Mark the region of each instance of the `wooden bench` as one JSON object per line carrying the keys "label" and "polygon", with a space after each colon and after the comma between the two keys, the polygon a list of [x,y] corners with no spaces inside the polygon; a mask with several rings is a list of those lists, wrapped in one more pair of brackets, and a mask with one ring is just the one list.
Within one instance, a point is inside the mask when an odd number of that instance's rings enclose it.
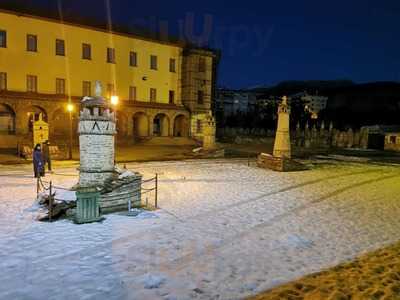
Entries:
{"label": "wooden bench", "polygon": [[[49,151],[51,159],[60,159],[64,158],[65,155],[64,154],[59,148],[57,145],[52,145],[54,146],[49,146]],[[19,155],[26,159],[32,159],[33,155],[33,149],[29,146],[25,145],[23,147],[22,145],[22,150]]]}
{"label": "wooden bench", "polygon": [[22,150],[20,154],[23,158],[28,159],[32,159],[33,153],[33,151],[31,147],[25,145],[25,146],[22,147]]}

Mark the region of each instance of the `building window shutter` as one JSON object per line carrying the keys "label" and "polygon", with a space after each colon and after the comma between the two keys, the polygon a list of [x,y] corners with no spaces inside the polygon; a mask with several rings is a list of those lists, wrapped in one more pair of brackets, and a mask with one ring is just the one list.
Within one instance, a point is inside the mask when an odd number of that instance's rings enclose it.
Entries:
{"label": "building window shutter", "polygon": [[153,70],[157,70],[158,68],[157,56],[153,55],[151,55],[150,60],[150,68]]}
{"label": "building window shutter", "polygon": [[135,101],[137,100],[136,95],[136,87],[134,86],[130,86],[129,89],[129,98],[131,101]]}
{"label": "building window shutter", "polygon": [[129,59],[130,65],[130,66],[135,67],[137,67],[137,53],[132,51],[131,50]]}
{"label": "building window shutter", "polygon": [[59,56],[65,56],[65,42],[64,40],[56,39],[56,55]]}
{"label": "building window shutter", "polygon": [[0,47],[2,48],[6,48],[7,46],[7,32],[3,30],[0,30]]}
{"label": "building window shutter", "polygon": [[7,89],[7,73],[3,72],[0,72],[0,91],[8,90]]}
{"label": "building window shutter", "polygon": [[37,52],[37,36],[35,35],[28,34],[27,37],[27,51],[33,52]]}

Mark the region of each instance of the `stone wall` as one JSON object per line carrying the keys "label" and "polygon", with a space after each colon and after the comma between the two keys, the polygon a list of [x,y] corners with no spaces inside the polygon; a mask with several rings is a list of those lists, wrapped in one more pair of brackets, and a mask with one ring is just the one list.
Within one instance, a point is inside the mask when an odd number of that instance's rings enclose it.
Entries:
{"label": "stone wall", "polygon": [[[364,128],[358,131],[354,131],[350,129],[346,131],[341,131],[333,128],[327,129],[324,126],[311,128],[307,127],[301,130],[299,126],[296,130],[291,131],[291,142],[293,146],[304,148],[327,148],[331,147],[340,148],[357,148],[368,149],[368,130]],[[275,131],[271,130],[260,129],[228,128],[217,128],[217,136],[221,141],[232,142],[238,144],[259,144],[270,143],[275,137]]]}
{"label": "stone wall", "polygon": [[303,130],[297,128],[292,134],[292,142],[295,146],[299,147],[308,148],[328,148],[332,147],[337,148],[357,148],[368,149],[368,131],[366,130],[354,131],[350,129],[346,131],[340,131],[333,128],[327,130],[322,127],[318,129],[314,126],[311,130],[307,127]]}

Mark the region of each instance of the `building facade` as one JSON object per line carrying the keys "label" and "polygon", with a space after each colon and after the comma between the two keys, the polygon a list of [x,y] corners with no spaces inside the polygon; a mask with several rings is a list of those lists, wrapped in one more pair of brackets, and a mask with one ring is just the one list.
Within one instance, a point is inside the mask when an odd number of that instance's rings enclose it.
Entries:
{"label": "building facade", "polygon": [[301,99],[306,106],[306,109],[312,114],[312,118],[316,119],[318,116],[321,110],[323,110],[327,107],[328,97],[316,95],[310,95],[306,93],[304,93],[304,94],[301,98]]}
{"label": "building facade", "polygon": [[182,42],[169,42],[123,33],[106,31],[99,28],[57,21],[53,19],[27,15],[0,9],[0,148],[13,148],[20,144],[28,144],[32,137],[32,124],[41,115],[49,123],[50,137],[55,143],[64,141],[69,131],[69,114],[66,109],[68,103],[74,104],[75,108],[72,114],[74,135],[76,136],[79,104],[83,96],[93,95],[96,79],[102,82],[104,97],[118,96],[120,102],[114,107],[117,114],[118,143],[128,143],[143,139],[150,139],[154,137],[186,137],[202,140],[202,123],[211,110],[215,77],[217,56],[214,51],[192,47]]}
{"label": "building facade", "polygon": [[216,112],[224,118],[234,115],[239,114],[244,114],[249,113],[254,111],[256,103],[256,93],[251,91],[239,90],[234,90],[219,88],[221,89],[217,89],[215,102],[216,106]]}

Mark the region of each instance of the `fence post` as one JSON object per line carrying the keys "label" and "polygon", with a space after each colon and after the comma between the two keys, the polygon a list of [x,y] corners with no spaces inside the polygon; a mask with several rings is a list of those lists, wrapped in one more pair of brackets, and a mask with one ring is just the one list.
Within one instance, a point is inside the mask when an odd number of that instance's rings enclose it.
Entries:
{"label": "fence post", "polygon": [[50,181],[49,190],[49,221],[52,222],[53,207],[53,203],[52,186],[52,181]]}
{"label": "fence post", "polygon": [[39,184],[40,177],[37,177],[37,184],[36,189],[37,187],[37,196],[38,196],[40,188],[40,182]]}
{"label": "fence post", "polygon": [[158,208],[158,173],[156,173],[155,180],[155,208]]}

